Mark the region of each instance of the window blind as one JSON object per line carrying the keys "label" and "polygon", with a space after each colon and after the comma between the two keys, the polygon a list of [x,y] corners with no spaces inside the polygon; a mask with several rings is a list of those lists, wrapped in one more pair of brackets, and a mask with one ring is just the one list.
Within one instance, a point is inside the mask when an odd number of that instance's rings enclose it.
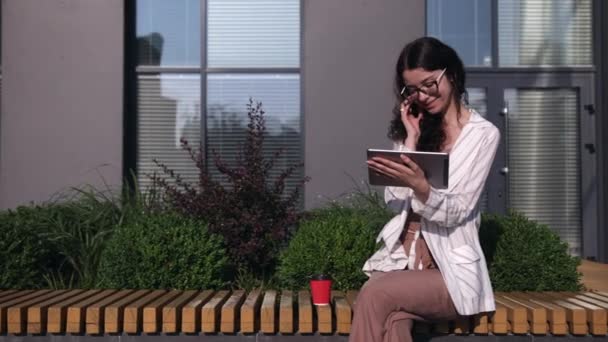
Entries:
{"label": "window blind", "polygon": [[575,255],[580,254],[582,225],[581,218],[579,132],[578,109],[578,95],[575,89],[510,89],[505,91],[505,99],[509,106],[508,123],[509,207],[524,213],[529,218],[548,225],[552,229],[570,246],[570,252]]}
{"label": "window blind", "polygon": [[593,64],[592,38],[592,0],[498,0],[498,22],[499,66],[589,66]]}
{"label": "window blind", "polygon": [[191,146],[198,148],[200,141],[201,118],[200,103],[200,76],[184,74],[162,74],[158,75],[138,75],[138,87],[139,91],[138,106],[137,144],[138,148],[137,163],[137,172],[140,189],[145,190],[151,183],[149,176],[160,171],[152,159],[160,161],[177,172],[188,181],[196,182],[198,178],[198,170],[186,151],[181,150],[180,138],[185,138]]}
{"label": "window blind", "polygon": [[208,67],[212,68],[283,67],[300,68],[300,0],[209,0],[207,10],[208,38]]}

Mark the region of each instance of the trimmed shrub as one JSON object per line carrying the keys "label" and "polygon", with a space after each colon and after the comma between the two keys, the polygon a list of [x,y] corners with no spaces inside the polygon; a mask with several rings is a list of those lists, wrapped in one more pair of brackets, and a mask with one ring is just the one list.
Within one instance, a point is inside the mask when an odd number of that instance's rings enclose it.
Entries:
{"label": "trimmed shrub", "polygon": [[512,211],[508,216],[483,215],[480,231],[481,244],[489,266],[490,276],[494,290],[499,291],[574,291],[581,290],[580,273],[576,270],[581,260],[568,254],[568,247],[566,243],[560,240],[559,236],[546,226],[530,220],[521,214]]}
{"label": "trimmed shrub", "polygon": [[52,252],[48,242],[39,238],[39,234],[43,230],[40,223],[40,217],[48,215],[51,209],[47,207],[23,207],[12,210],[0,212],[0,288],[13,288],[17,289],[30,288],[40,288],[46,285],[44,276],[48,269],[58,266],[58,260],[52,258]]}
{"label": "trimmed shrub", "polygon": [[370,206],[366,208],[333,205],[328,208],[316,210],[311,213],[301,222],[295,235],[286,250],[281,254],[277,275],[282,286],[291,289],[300,289],[308,287],[309,276],[319,273],[329,274],[333,279],[333,287],[342,290],[358,288],[368,279],[361,269],[365,261],[379,248],[375,242],[377,235],[384,225],[390,219],[391,215],[384,207],[374,207]]}
{"label": "trimmed shrub", "polygon": [[205,223],[180,217],[176,214],[160,213],[151,213],[130,218],[126,223],[116,228],[104,251],[100,268],[100,287],[121,288],[159,288],[184,289],[217,288],[226,286],[225,276],[229,268],[228,261],[221,237],[209,233]]}

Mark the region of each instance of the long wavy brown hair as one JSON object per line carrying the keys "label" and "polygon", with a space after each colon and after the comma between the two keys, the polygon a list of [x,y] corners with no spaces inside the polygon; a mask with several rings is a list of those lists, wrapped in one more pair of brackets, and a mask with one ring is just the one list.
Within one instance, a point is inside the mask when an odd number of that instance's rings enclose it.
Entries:
{"label": "long wavy brown hair", "polygon": [[[403,71],[419,68],[430,71],[446,69],[445,77],[452,85],[452,96],[456,103],[459,119],[460,117],[461,101],[467,102],[467,92],[465,86],[465,77],[464,66],[456,51],[436,38],[428,37],[422,37],[407,44],[401,52],[396,64],[396,71],[394,83],[395,104],[393,108],[393,117],[390,123],[388,137],[394,141],[404,141],[408,135],[401,119],[400,106],[403,99],[400,93],[405,84],[403,78]],[[422,118],[420,122],[421,133],[416,148],[420,151],[431,151],[436,152],[441,150],[446,138],[443,124],[445,113],[431,113],[421,110]]]}

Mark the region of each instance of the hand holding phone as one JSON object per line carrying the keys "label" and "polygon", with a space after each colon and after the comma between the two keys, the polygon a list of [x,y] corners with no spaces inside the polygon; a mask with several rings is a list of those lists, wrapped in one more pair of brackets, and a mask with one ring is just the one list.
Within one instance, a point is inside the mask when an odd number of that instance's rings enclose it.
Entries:
{"label": "hand holding phone", "polygon": [[416,142],[420,134],[420,121],[422,117],[420,114],[420,109],[417,103],[411,102],[407,99],[402,102],[400,109],[401,113],[401,120],[405,127],[407,134],[408,138],[413,138]]}
{"label": "hand holding phone", "polygon": [[411,115],[415,118],[419,118],[418,117],[420,113],[418,106],[416,103],[412,103],[409,108],[409,111]]}

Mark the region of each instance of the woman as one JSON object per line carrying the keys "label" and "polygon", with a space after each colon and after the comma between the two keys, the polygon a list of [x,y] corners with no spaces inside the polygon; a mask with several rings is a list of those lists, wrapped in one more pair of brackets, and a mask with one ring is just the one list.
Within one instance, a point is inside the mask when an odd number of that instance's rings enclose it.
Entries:
{"label": "woman", "polygon": [[429,185],[422,170],[411,160],[402,155],[402,164],[379,158],[368,160],[369,167],[400,182],[402,187],[386,187],[385,198],[390,208],[398,214],[384,226],[377,240],[384,245],[364,264],[363,271],[370,276],[357,297],[350,340],[358,342],[393,341],[411,341],[412,320],[430,321],[443,320],[494,310],[494,298],[486,264],[478,236],[480,220],[479,199],[492,164],[500,138],[498,129],[474,110],[466,106],[465,77],[463,63],[453,49],[434,38],[424,37],[409,43],[400,54],[396,65],[395,88],[398,99],[389,133],[398,151],[437,151],[450,152],[449,189],[439,190]]}

